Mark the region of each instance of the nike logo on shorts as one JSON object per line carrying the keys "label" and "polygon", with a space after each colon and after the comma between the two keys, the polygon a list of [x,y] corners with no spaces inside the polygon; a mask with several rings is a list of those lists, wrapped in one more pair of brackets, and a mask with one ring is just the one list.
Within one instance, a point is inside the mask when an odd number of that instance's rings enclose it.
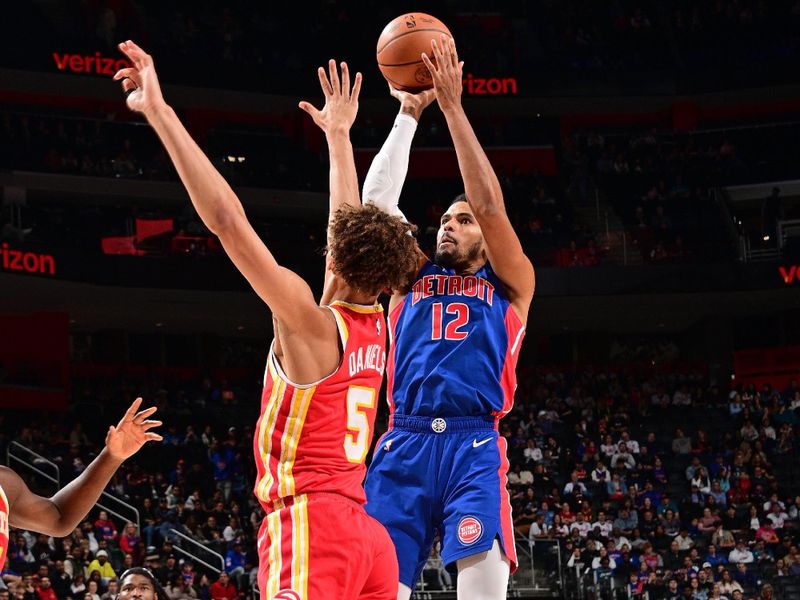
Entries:
{"label": "nike logo on shorts", "polygon": [[479,442],[475,439],[474,439],[471,447],[476,448],[485,444],[493,439],[494,438],[490,437]]}

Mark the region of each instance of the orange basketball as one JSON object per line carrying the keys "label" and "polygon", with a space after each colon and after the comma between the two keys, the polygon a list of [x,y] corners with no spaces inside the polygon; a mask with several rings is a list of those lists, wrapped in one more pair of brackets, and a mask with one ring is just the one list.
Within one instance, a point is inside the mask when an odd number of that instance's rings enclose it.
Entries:
{"label": "orange basketball", "polygon": [[380,70],[389,83],[398,90],[416,92],[431,88],[433,84],[429,71],[422,61],[421,55],[424,51],[432,60],[431,39],[440,39],[441,34],[452,37],[451,32],[441,21],[430,15],[423,13],[411,13],[394,18],[383,30],[377,43],[377,59]]}

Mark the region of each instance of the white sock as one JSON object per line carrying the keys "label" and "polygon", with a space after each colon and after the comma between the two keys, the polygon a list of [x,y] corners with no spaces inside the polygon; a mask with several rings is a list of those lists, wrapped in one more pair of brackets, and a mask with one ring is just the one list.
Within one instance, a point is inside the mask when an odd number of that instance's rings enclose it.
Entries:
{"label": "white sock", "polygon": [[495,539],[491,549],[487,551],[457,561],[458,575],[457,596],[458,600],[504,600],[507,596],[507,589],[510,573],[510,562],[501,549],[498,540]]}
{"label": "white sock", "polygon": [[391,132],[371,164],[363,185],[362,197],[365,204],[374,204],[390,215],[399,216],[405,220],[403,213],[398,207],[400,195],[407,174],[411,145],[417,126],[417,121],[409,115],[399,114],[396,118]]}
{"label": "white sock", "polygon": [[399,583],[398,587],[398,591],[397,600],[410,600],[412,592],[411,588],[401,583]]}

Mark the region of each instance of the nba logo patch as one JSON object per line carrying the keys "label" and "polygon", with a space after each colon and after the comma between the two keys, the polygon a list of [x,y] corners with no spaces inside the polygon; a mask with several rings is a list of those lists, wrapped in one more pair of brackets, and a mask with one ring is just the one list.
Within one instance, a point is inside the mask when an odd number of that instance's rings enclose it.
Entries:
{"label": "nba logo patch", "polygon": [[476,518],[471,516],[463,517],[458,525],[458,538],[462,545],[468,546],[474,544],[482,537],[483,529],[482,523]]}
{"label": "nba logo patch", "polygon": [[376,318],[376,325],[377,335],[380,336],[381,332],[381,322],[379,318]]}
{"label": "nba logo patch", "polygon": [[289,589],[281,589],[273,596],[273,600],[302,600],[299,594],[293,590]]}

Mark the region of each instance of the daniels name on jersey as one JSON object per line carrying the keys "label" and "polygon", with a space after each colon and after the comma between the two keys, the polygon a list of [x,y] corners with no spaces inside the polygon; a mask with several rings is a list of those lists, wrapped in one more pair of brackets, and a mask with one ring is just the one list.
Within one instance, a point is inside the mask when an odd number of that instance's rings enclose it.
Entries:
{"label": "daniels name on jersey", "polygon": [[382,376],[384,371],[386,355],[383,345],[374,345],[362,346],[355,351],[350,352],[348,356],[349,374],[351,377],[365,370],[371,370],[375,371]]}

